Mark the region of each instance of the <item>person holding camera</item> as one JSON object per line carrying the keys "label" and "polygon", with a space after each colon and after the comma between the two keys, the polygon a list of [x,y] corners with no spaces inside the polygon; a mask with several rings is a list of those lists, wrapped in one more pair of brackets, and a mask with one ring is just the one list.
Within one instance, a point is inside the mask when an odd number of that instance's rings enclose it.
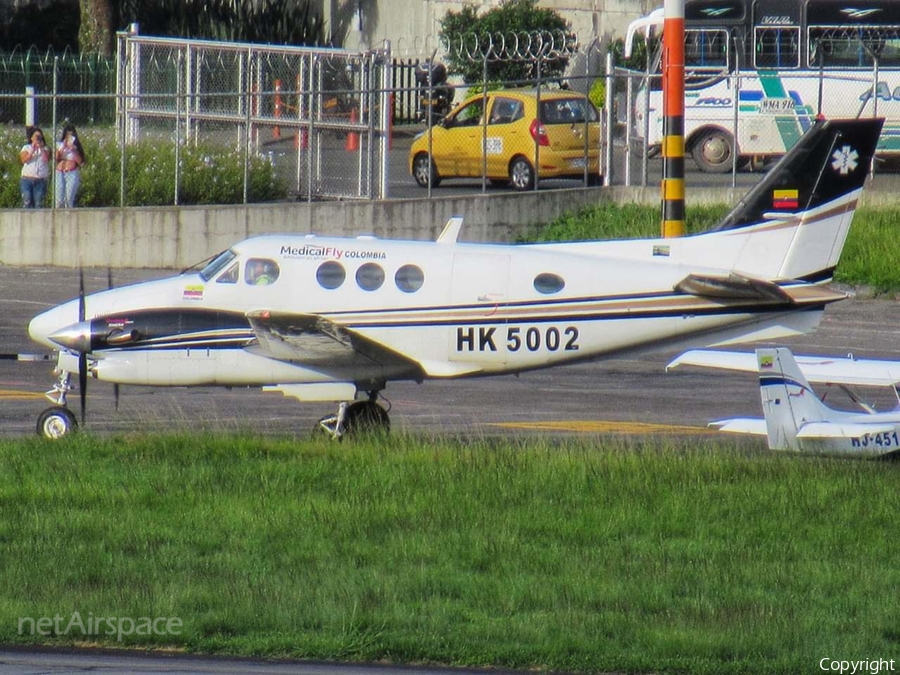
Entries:
{"label": "person holding camera", "polygon": [[41,208],[44,204],[50,172],[50,150],[44,142],[44,136],[40,127],[31,126],[26,129],[27,144],[22,147],[19,157],[23,166],[21,171],[20,188],[24,208]]}
{"label": "person holding camera", "polygon": [[61,132],[56,154],[56,208],[70,208],[74,207],[81,179],[79,170],[85,161],[85,153],[77,135],[75,127],[70,123],[66,123]]}

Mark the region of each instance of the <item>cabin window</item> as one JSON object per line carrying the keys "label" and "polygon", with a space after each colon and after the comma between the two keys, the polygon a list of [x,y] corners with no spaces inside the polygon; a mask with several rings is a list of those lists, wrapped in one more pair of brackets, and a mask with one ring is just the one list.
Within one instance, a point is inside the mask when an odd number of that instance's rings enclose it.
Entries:
{"label": "cabin window", "polygon": [[245,264],[244,278],[247,285],[269,285],[275,282],[278,278],[280,274],[279,266],[274,260],[261,258],[249,258]]}
{"label": "cabin window", "polygon": [[552,294],[560,292],[565,286],[565,282],[563,278],[556,274],[550,273],[542,273],[535,276],[533,283],[535,290],[543,294]]}
{"label": "cabin window", "polygon": [[359,268],[356,273],[356,280],[359,287],[367,291],[374,291],[378,289],[383,285],[385,278],[385,274],[383,268],[379,265],[375,263],[366,263]]}
{"label": "cabin window", "polygon": [[239,263],[236,262],[219,276],[215,283],[221,283],[234,284],[238,282],[239,267]]}
{"label": "cabin window", "polygon": [[408,264],[399,268],[395,275],[395,284],[402,292],[411,293],[418,291],[424,284],[424,274],[421,268],[415,265]]}
{"label": "cabin window", "polygon": [[316,278],[320,286],[326,289],[331,290],[336,289],[342,285],[346,277],[346,272],[343,265],[335,261],[326,261],[319,266],[316,272]]}

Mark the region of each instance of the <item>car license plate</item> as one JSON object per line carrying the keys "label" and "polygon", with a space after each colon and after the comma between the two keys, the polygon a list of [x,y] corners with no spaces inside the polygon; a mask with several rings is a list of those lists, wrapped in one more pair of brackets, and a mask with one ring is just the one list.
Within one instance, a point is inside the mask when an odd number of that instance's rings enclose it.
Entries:
{"label": "car license plate", "polygon": [[578,158],[570,159],[570,167],[576,169],[584,169],[586,166],[586,160],[583,156]]}

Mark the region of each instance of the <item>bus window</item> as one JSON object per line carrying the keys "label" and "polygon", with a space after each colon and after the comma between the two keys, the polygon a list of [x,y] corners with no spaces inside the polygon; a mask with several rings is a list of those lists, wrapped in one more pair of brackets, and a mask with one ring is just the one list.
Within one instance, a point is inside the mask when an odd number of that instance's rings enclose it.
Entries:
{"label": "bus window", "polygon": [[756,26],[754,30],[754,65],[758,68],[798,68],[800,64],[800,27]]}
{"label": "bus window", "polygon": [[841,69],[864,68],[869,69],[873,67],[875,57],[879,62],[879,66],[900,66],[900,26],[858,27],[811,26],[809,30],[809,64],[811,68],[820,67]]}
{"label": "bus window", "polygon": [[729,64],[728,42],[728,32],[724,29],[686,29],[685,34],[685,68],[690,69],[698,69],[711,68],[719,70],[727,68]]}

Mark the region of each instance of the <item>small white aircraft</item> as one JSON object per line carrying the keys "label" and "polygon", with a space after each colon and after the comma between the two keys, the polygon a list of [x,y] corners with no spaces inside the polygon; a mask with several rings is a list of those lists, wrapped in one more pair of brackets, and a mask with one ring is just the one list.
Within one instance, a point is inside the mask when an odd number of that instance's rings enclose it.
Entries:
{"label": "small white aircraft", "polygon": [[118,384],[170,386],[259,386],[307,401],[340,401],[338,411],[319,422],[333,436],[368,426],[388,426],[387,412],[376,400],[388,381],[470,377],[519,372],[661,346],[709,346],[794,335],[815,328],[826,305],[847,296],[827,287],[840,256],[871,162],[883,120],[818,121],[713,230],[682,238],[515,245],[466,244],[457,242],[462,218],[451,219],[436,242],[380,240],[372,237],[328,238],[282,234],[249,238],[216,256],[202,268],[169,278],[83,295],[33,318],[28,331],[36,342],[59,351],[57,384],[47,393],[55,405],[40,415],[37,432],[49,437],[64,436],[77,426],[65,403],[73,372],[79,375],[83,414],[86,377]]}
{"label": "small white aircraft", "polygon": [[[896,389],[900,379],[900,362],[803,356],[795,358],[788,348],[767,348],[751,353],[697,350],[687,352],[670,363],[667,368],[690,365],[745,371],[751,370],[758,372],[764,418],[733,418],[711,422],[710,426],[726,432],[767,436],[769,449],[798,451],[833,456],[876,457],[900,452],[900,392]],[[876,412],[848,392],[867,412],[838,411],[825,405],[812,390],[809,381],[845,386],[854,385],[891,385],[898,397],[898,406],[891,411]]]}

